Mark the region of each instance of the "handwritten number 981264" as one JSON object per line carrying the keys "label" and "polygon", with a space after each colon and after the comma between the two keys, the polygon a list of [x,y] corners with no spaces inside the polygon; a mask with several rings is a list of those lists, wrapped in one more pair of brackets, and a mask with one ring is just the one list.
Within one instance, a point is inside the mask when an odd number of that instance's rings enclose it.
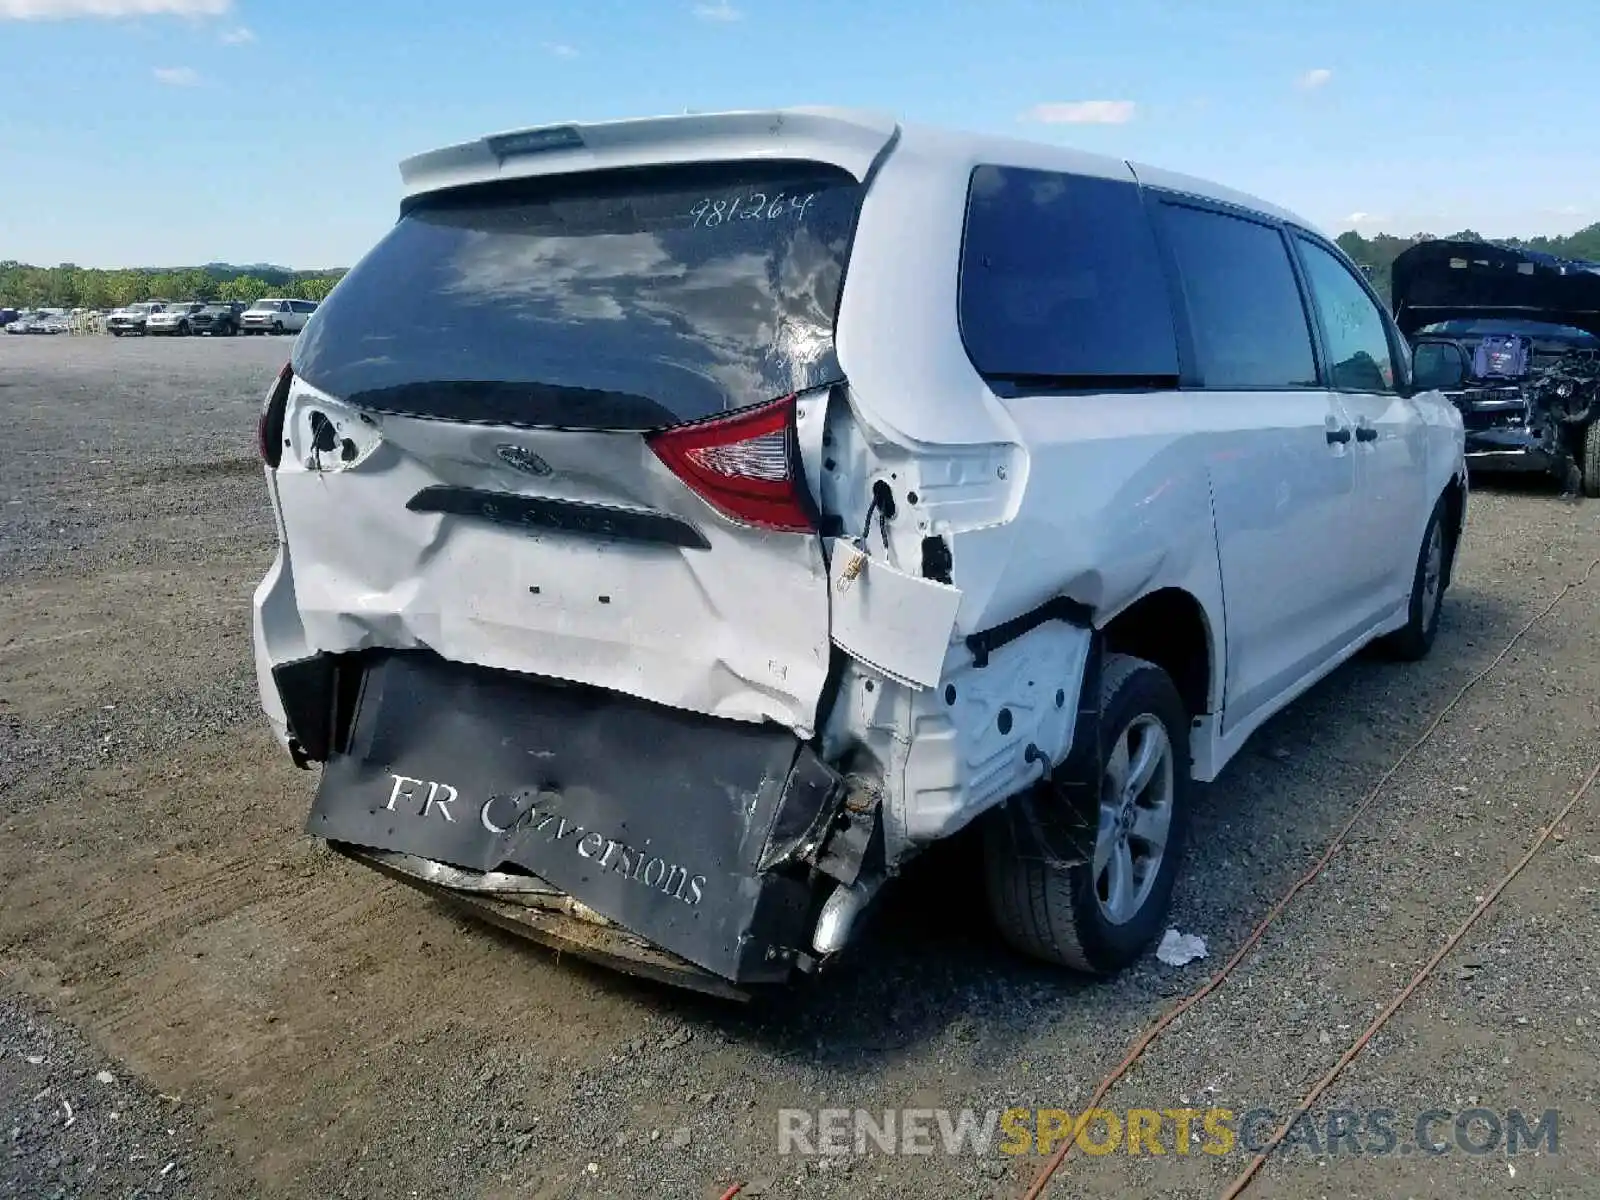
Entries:
{"label": "handwritten number 981264", "polygon": [[692,228],[712,228],[735,222],[754,220],[776,220],[791,217],[798,223],[803,221],[806,212],[815,199],[815,193],[791,196],[780,193],[772,196],[757,192],[733,197],[706,197],[698,200],[688,212],[694,219]]}

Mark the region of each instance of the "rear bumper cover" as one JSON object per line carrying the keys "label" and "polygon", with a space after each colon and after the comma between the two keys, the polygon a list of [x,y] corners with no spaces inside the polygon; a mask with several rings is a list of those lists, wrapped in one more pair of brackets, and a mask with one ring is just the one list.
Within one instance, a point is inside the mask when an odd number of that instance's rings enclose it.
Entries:
{"label": "rear bumper cover", "polygon": [[[842,780],[789,730],[778,726],[715,719],[637,701],[615,693],[459,664],[415,651],[362,656],[331,671],[324,656],[276,671],[295,740],[318,749],[315,723],[347,705],[346,730],[319,739],[330,748],[306,831],[410,884],[483,909],[488,919],[645,975],[659,975],[673,964],[736,985],[782,982],[798,967],[810,967],[809,942],[823,891],[818,869],[847,884],[855,881],[867,845],[845,816]],[[490,874],[532,879],[519,895],[451,883]]]}

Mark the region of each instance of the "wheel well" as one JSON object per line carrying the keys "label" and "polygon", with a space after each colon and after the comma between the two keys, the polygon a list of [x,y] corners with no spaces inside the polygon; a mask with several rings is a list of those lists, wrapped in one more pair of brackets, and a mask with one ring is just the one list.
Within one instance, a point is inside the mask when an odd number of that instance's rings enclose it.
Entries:
{"label": "wheel well", "polygon": [[1212,652],[1208,624],[1202,607],[1191,594],[1175,588],[1166,588],[1147,595],[1116,616],[1103,630],[1107,651],[1137,656],[1160,666],[1172,678],[1188,711],[1193,715],[1209,712],[1212,677]]}
{"label": "wheel well", "polygon": [[1464,525],[1466,497],[1465,490],[1460,479],[1452,477],[1443,494],[1444,514],[1443,520],[1448,543],[1442,583],[1447,586],[1450,582]]}

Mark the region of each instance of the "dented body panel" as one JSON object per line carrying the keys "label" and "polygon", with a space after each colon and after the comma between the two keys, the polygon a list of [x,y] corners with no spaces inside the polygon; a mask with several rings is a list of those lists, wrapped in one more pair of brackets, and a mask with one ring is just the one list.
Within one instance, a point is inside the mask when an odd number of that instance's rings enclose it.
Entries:
{"label": "dented body panel", "polygon": [[[735,720],[771,720],[809,737],[828,660],[826,569],[817,539],[770,534],[704,519],[704,506],[665,469],[635,434],[515,429],[388,416],[366,417],[297,381],[289,399],[284,458],[275,476],[278,509],[296,558],[306,563],[294,576],[295,601],[304,642],[322,653],[425,648],[453,661],[587,683],[653,702]],[[705,543],[688,546],[571,535],[557,523],[531,525],[512,503],[532,498],[561,502],[569,513],[677,517]],[[322,414],[359,447],[357,457],[321,470],[310,432],[313,415]],[[479,501],[467,514],[411,508],[416,498],[447,486],[463,489]],[[539,462],[541,476],[513,463]]]}

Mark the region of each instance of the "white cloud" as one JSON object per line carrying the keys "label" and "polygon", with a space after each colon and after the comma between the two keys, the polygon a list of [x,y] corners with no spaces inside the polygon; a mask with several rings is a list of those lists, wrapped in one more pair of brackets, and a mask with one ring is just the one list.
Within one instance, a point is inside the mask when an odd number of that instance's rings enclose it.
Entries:
{"label": "white cloud", "polygon": [[188,67],[172,67],[170,68],[155,68],[153,72],[154,78],[163,85],[178,87],[192,87],[200,85],[201,79],[197,71]]}
{"label": "white cloud", "polygon": [[79,18],[120,18],[150,16],[218,16],[228,13],[232,7],[232,0],[0,0],[0,20],[63,20]]}
{"label": "white cloud", "polygon": [[1334,72],[1327,68],[1317,68],[1308,71],[1299,77],[1297,85],[1302,91],[1313,91],[1324,87],[1332,80]]}
{"label": "white cloud", "polygon": [[571,59],[579,56],[579,51],[571,45],[566,43],[546,42],[543,48],[550,54],[559,58]]}
{"label": "white cloud", "polygon": [[223,32],[219,39],[223,44],[234,46],[249,44],[256,41],[256,34],[248,27],[240,26]]}
{"label": "white cloud", "polygon": [[695,5],[693,11],[696,16],[704,20],[724,22],[732,22],[742,19],[743,13],[734,7],[726,0],[717,0],[717,3],[702,3]]}
{"label": "white cloud", "polygon": [[1358,210],[1349,214],[1343,218],[1344,223],[1354,226],[1371,225],[1380,225],[1386,223],[1390,218],[1380,215]]}
{"label": "white cloud", "polygon": [[1136,103],[1126,100],[1088,100],[1084,101],[1041,103],[1026,112],[1021,119],[1050,124],[1060,123],[1073,124],[1124,124],[1132,120],[1136,113]]}

